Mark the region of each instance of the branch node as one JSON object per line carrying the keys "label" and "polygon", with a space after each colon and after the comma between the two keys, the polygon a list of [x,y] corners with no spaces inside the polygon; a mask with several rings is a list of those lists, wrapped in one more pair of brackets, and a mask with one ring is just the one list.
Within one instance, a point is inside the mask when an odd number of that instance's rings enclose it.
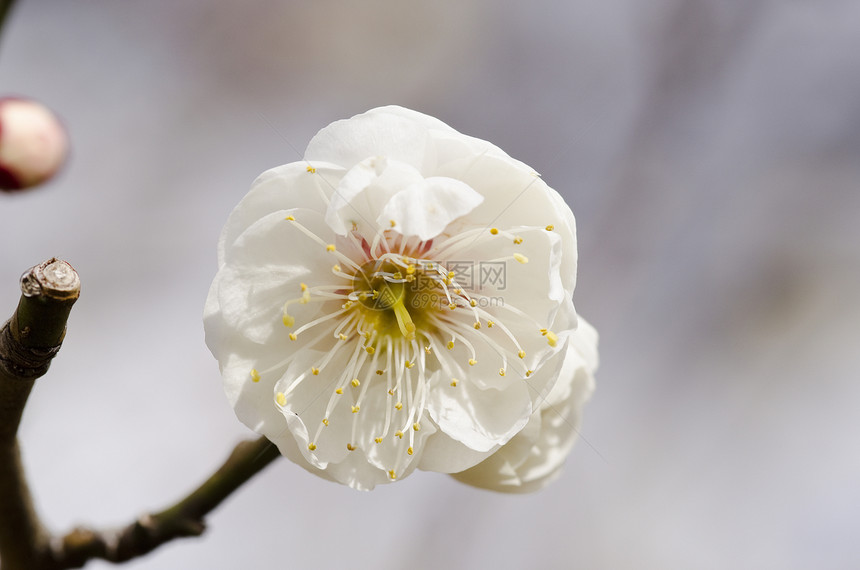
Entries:
{"label": "branch node", "polygon": [[[15,339],[11,322],[7,322],[0,332],[0,373],[4,373],[8,376],[20,379],[33,379],[43,376],[47,371],[51,361],[60,349],[61,344],[47,348],[29,347]],[[30,333],[30,327],[26,327],[19,331],[19,337],[26,338]]]}
{"label": "branch node", "polygon": [[75,528],[62,538],[61,551],[65,556],[65,561],[68,568],[75,568],[82,567],[89,559],[96,558],[105,558],[108,548],[102,536],[98,533],[91,529],[83,527]]}

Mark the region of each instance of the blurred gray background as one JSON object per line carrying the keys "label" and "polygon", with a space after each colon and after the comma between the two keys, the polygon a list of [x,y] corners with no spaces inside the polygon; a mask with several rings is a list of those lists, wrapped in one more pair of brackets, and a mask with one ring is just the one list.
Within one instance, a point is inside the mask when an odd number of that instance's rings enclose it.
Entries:
{"label": "blurred gray background", "polygon": [[249,431],[236,420],[222,393],[216,364],[204,345],[200,311],[215,268],[215,242],[226,217],[260,171],[299,159],[309,139],[328,122],[393,102],[437,116],[463,132],[490,140],[534,168],[567,198],[578,219],[581,259],[575,304],[601,333],[601,368],[579,441],[560,480],[536,496],[502,496],[465,487],[440,474],[423,473],[365,495],[324,481],[280,460],[221,506],[203,539],[177,541],[125,567],[138,569],[327,568],[635,568],[855,568],[860,566],[860,440],[857,416],[860,404],[860,5],[856,1],[592,0],[519,2],[389,1],[20,0],[0,44],[0,93],[29,95],[50,105],[66,120],[73,142],[72,161],[54,184],[31,193],[0,197],[0,307],[10,315],[18,296],[17,278],[25,269],[53,255],[70,260],[83,278],[83,294],[72,316],[65,348],[31,397],[22,428],[25,458],[40,511],[55,531],[77,523],[119,524],[171,502],[202,480]]}

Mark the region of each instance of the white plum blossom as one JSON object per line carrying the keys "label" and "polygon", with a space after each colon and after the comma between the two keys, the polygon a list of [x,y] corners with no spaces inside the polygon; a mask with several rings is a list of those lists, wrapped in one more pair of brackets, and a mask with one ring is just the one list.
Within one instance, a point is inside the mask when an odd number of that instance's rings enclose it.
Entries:
{"label": "white plum blossom", "polygon": [[313,137],[302,160],[264,172],[231,214],[218,243],[218,271],[207,298],[204,315],[207,344],[219,363],[227,396],[241,421],[276,444],[282,454],[311,472],[361,490],[404,478],[417,468],[453,474],[468,484],[503,491],[533,491],[555,477],[575,438],[581,408],[593,388],[597,338],[593,328],[576,315],[572,301],[577,263],[574,217],[568,205],[533,170],[486,141],[463,135],[435,118],[391,105],[331,124]]}

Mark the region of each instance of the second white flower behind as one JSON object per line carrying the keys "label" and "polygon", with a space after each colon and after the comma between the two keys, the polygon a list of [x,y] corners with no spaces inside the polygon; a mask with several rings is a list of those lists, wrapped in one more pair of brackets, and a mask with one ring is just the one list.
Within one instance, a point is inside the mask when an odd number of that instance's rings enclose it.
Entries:
{"label": "second white flower behind", "polygon": [[[362,490],[403,478],[417,467],[452,474],[472,468],[490,458],[541,413],[550,413],[546,399],[555,386],[587,376],[587,387],[564,392],[578,394],[577,403],[563,408],[576,414],[591,391],[591,375],[596,364],[596,335],[581,337],[572,301],[576,270],[574,217],[562,199],[529,168],[489,143],[460,134],[434,118],[398,107],[385,107],[328,126],[311,141],[303,160],[265,172],[230,216],[219,243],[219,268],[204,309],[207,343],[220,364],[228,397],[242,421],[277,444],[282,453],[308,470]],[[546,467],[554,473],[567,451]],[[561,417],[573,430],[577,417]],[[495,460],[476,473],[497,469]],[[536,450],[548,444],[530,439]],[[482,476],[468,481],[481,486]]]}

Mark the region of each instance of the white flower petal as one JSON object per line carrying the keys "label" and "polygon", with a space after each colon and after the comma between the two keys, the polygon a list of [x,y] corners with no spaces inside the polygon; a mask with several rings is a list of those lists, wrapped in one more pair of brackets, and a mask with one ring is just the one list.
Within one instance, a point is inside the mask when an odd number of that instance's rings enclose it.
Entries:
{"label": "white flower petal", "polygon": [[531,403],[526,386],[522,384],[513,386],[505,391],[489,391],[480,389],[469,382],[461,382],[455,390],[437,389],[432,392],[427,406],[432,418],[443,432],[473,450],[483,452],[505,443],[525,425],[531,413]]}
{"label": "white flower petal", "polygon": [[257,382],[249,382],[251,370],[257,366],[256,359],[247,357],[248,351],[239,347],[238,351],[231,354],[224,359],[221,372],[224,379],[224,387],[229,403],[233,406],[238,418],[246,425],[255,431],[266,434],[271,440],[274,435],[285,430],[281,414],[273,404],[273,391],[277,376],[271,375],[265,375]]}
{"label": "white flower petal", "polygon": [[[226,326],[259,343],[264,343],[270,340],[275,330],[282,330],[281,315],[284,302],[301,294],[300,283],[306,281],[316,285],[337,282],[330,269],[336,260],[327,255],[324,247],[314,242],[285,218],[290,215],[302,220],[302,224],[334,240],[334,236],[323,222],[320,213],[302,209],[275,211],[256,221],[237,238],[225,255],[225,263],[210,291],[204,311],[204,323],[208,341],[215,343],[220,326]],[[293,251],[288,263],[283,261],[283,251]],[[310,310],[319,309],[314,304]]]}
{"label": "white flower petal", "polygon": [[432,132],[450,133],[455,136],[464,136],[442,121],[436,118],[414,110],[395,105],[390,105],[374,108],[365,114],[370,116],[387,115],[392,115],[403,118]]}
{"label": "white flower petal", "polygon": [[497,450],[497,446],[485,451],[479,452],[454,439],[442,431],[437,431],[435,437],[429,438],[423,450],[423,454],[418,467],[423,470],[445,473],[455,473],[476,465],[491,455]]}
{"label": "white flower petal", "polygon": [[[425,448],[425,441],[435,439],[436,428],[426,415],[420,422],[420,429],[416,432],[412,426],[413,422],[408,425],[403,425],[402,418],[397,417],[392,422],[387,434],[384,433],[386,408],[394,405],[395,401],[385,390],[384,384],[380,383],[373,394],[369,394],[362,406],[361,412],[363,421],[358,425],[356,437],[358,447],[366,453],[367,461],[386,472],[394,468],[397,478],[403,478],[416,468],[423,455]],[[399,430],[405,434],[400,438],[394,434]],[[411,446],[415,450],[410,455],[407,450]],[[382,439],[377,443],[376,438]]]}
{"label": "white flower petal", "polygon": [[378,485],[392,482],[388,473],[369,462],[365,454],[360,449],[348,454],[342,462],[329,465],[327,469],[321,471],[332,479],[359,491],[368,491],[374,489]]}
{"label": "white flower petal", "polygon": [[250,190],[232,212],[221,234],[219,242],[219,266],[223,261],[223,253],[226,247],[230,246],[238,236],[259,219],[275,211],[299,208],[305,208],[310,211],[320,212],[324,211],[332,193],[346,170],[335,165],[324,163],[317,163],[312,166],[306,162],[295,162],[267,170],[255,180]]}
{"label": "white flower petal", "polygon": [[402,115],[376,111],[372,111],[344,120],[337,121],[319,131],[309,144],[304,155],[305,160],[327,162],[339,165],[348,169],[369,157],[383,156],[406,163],[423,172],[426,166],[432,166],[436,163],[426,126]]}
{"label": "white flower petal", "polygon": [[[405,163],[383,157],[370,157],[353,166],[342,178],[334,191],[331,202],[326,211],[326,221],[335,232],[345,236],[353,227],[366,236],[373,236],[378,230],[377,217],[391,197],[402,189],[422,180],[421,174],[413,167]],[[389,224],[387,219],[380,226],[387,229]]]}
{"label": "white flower petal", "polygon": [[444,177],[430,177],[415,183],[393,195],[379,214],[378,222],[383,228],[387,220],[394,221],[398,232],[407,237],[416,236],[420,239],[426,241],[438,235],[453,221],[469,213],[483,201],[483,197],[461,181]]}

